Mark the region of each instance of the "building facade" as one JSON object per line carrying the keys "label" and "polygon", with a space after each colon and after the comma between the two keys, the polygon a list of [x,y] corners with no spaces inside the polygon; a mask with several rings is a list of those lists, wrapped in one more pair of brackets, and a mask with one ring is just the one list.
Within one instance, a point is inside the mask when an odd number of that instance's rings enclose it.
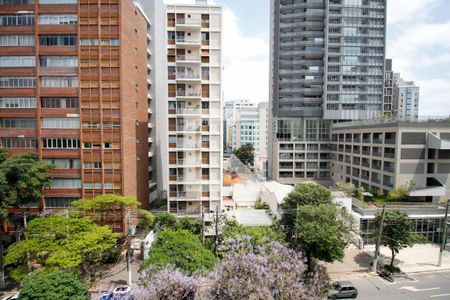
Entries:
{"label": "building facade", "polygon": [[399,73],[394,73],[394,110],[397,116],[407,120],[417,120],[418,118],[420,88],[415,85],[413,81],[406,81],[402,78],[401,78]]}
{"label": "building facade", "polygon": [[271,0],[271,76],[270,99],[272,139],[269,154],[269,177],[283,183],[292,184],[305,180],[312,180],[325,184],[331,183],[329,142],[331,125],[336,122],[377,117],[383,114],[383,86],[385,54],[386,0]]}
{"label": "building facade", "polygon": [[104,194],[136,196],[145,207],[148,203],[148,134],[147,33],[148,21],[138,6],[130,0],[87,1],[65,0],[13,0],[0,2],[0,147],[8,149],[10,154],[34,152],[41,159],[56,166],[51,172],[53,179],[51,186],[45,190],[45,198],[38,205],[40,209],[68,207],[73,199],[89,198]]}
{"label": "building facade", "polygon": [[212,210],[221,208],[222,167],[222,160],[223,152],[222,145],[223,135],[221,92],[221,67],[222,7],[215,5],[208,5],[206,1],[198,1],[192,5],[167,5],[167,27],[168,113],[167,126],[168,143],[165,148],[168,154],[168,167],[169,173],[166,179],[168,190],[168,210],[175,214],[199,217],[202,210]]}
{"label": "building facade", "polygon": [[448,119],[411,122],[410,120],[397,121],[386,119],[380,119],[334,124],[332,132],[332,149],[333,153],[332,174],[334,182],[349,182],[354,184],[357,188],[361,186],[375,194],[379,189],[385,194],[401,186],[411,185],[408,196],[416,200],[437,203],[442,202],[450,197],[450,123]]}

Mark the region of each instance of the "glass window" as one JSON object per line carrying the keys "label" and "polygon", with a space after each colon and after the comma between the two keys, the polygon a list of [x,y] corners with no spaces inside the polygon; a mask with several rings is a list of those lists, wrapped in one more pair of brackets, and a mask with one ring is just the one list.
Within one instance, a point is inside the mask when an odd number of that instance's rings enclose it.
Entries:
{"label": "glass window", "polygon": [[20,118],[1,118],[0,121],[0,128],[36,128],[36,119]]}
{"label": "glass window", "polygon": [[0,67],[34,67],[35,65],[35,56],[1,56],[0,59]]}
{"label": "glass window", "polygon": [[0,77],[0,88],[31,88],[35,87],[36,83],[36,81],[34,77]]}
{"label": "glass window", "polygon": [[45,67],[77,67],[78,65],[78,59],[77,57],[65,56],[43,56],[41,57],[40,58],[40,66]]}
{"label": "glass window", "polygon": [[99,43],[98,39],[81,39],[80,41],[80,45],[85,46],[98,46],[99,44]]}
{"label": "glass window", "polygon": [[1,137],[0,140],[0,148],[11,149],[32,149],[37,147],[37,140],[34,138],[27,138],[7,137]]}
{"label": "glass window", "polygon": [[48,97],[45,97],[41,98],[41,107],[44,108],[78,108],[79,106],[79,102],[78,98],[64,98]]}
{"label": "glass window", "polygon": [[5,98],[0,98],[0,108],[36,108],[36,98],[15,98],[3,97]]}
{"label": "glass window", "polygon": [[79,169],[81,166],[80,159],[73,159],[55,158],[45,158],[44,161],[52,165],[57,169]]}
{"label": "glass window", "polygon": [[41,77],[41,86],[44,87],[78,87],[78,77]]}
{"label": "glass window", "polygon": [[39,35],[40,45],[48,46],[59,45],[61,45],[72,46],[77,45],[77,36],[75,35],[41,35],[40,37]]}
{"label": "glass window", "polygon": [[0,46],[34,46],[35,41],[34,40],[34,36],[32,35],[0,35]]}
{"label": "glass window", "polygon": [[19,5],[34,4],[34,0],[0,0],[0,5]]}
{"label": "glass window", "polygon": [[45,206],[51,208],[67,208],[71,207],[71,202],[75,200],[76,200],[76,198],[62,197],[45,197]]}
{"label": "glass window", "polygon": [[79,149],[79,145],[80,145],[79,139],[63,138],[43,138],[42,142],[44,150],[45,149]]}
{"label": "glass window", "polygon": [[42,118],[42,128],[63,129],[76,129],[80,128],[80,122],[79,118]]}
{"label": "glass window", "polygon": [[34,14],[18,14],[14,15],[0,15],[0,26],[21,26],[34,25]]}
{"label": "glass window", "polygon": [[77,15],[75,14],[44,14],[39,16],[39,23],[44,25],[45,24],[50,24],[54,25],[63,24],[77,24]]}
{"label": "glass window", "polygon": [[52,188],[82,188],[81,179],[64,179],[54,178],[51,183],[50,186]]}
{"label": "glass window", "polygon": [[77,2],[77,0],[38,0],[38,3],[41,4],[76,4]]}

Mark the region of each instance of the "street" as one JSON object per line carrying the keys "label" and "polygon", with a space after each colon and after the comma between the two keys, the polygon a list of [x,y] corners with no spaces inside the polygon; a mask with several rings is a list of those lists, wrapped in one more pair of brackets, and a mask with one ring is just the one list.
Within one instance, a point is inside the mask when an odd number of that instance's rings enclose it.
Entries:
{"label": "street", "polygon": [[434,272],[430,273],[413,275],[410,277],[396,277],[395,282],[391,283],[386,281],[378,276],[373,276],[361,277],[351,280],[358,290],[359,294],[358,299],[369,300],[386,300],[409,299],[413,300],[426,299],[450,299],[450,271],[446,271],[444,272]]}

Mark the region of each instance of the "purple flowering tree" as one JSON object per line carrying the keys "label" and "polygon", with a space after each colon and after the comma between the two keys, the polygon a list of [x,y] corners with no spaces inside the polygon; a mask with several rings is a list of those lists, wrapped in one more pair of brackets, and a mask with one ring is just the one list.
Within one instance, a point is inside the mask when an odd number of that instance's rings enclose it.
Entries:
{"label": "purple flowering tree", "polygon": [[305,277],[305,256],[276,242],[262,246],[252,246],[248,237],[243,237],[228,243],[228,254],[221,262],[211,276],[213,284],[209,290],[210,295],[209,299],[219,299],[223,300],[232,299],[275,299],[279,300],[296,299],[319,299],[325,295],[329,286],[329,280],[324,271],[319,269]]}
{"label": "purple flowering tree", "polygon": [[131,293],[134,300],[193,300],[204,280],[203,278],[195,276],[189,276],[184,274],[177,269],[174,269],[173,266],[168,266],[162,270],[155,272],[150,268],[145,270],[141,275],[140,281],[133,287]]}

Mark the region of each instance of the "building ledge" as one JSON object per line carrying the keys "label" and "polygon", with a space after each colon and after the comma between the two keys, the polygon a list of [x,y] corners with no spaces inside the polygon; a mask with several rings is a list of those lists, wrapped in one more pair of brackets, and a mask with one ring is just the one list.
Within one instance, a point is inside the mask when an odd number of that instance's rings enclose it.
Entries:
{"label": "building ledge", "polygon": [[445,150],[450,150],[450,140],[444,140],[438,137],[434,134],[430,132],[429,131],[427,142],[428,148],[434,149]]}

